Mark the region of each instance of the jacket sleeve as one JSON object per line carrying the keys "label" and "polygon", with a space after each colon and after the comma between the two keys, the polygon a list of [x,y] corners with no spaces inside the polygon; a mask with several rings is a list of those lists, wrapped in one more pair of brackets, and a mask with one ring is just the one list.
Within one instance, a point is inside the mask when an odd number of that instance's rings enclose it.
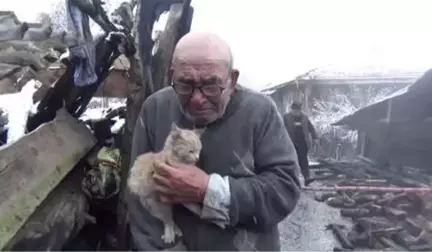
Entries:
{"label": "jacket sleeve", "polygon": [[[142,204],[139,198],[128,190],[126,190],[126,200],[129,217],[130,235],[131,233],[132,246],[134,250],[143,251],[156,251],[165,249],[160,237],[163,232],[162,223],[158,220],[149,214]],[[131,155],[131,164],[132,166],[137,156],[145,153],[154,151],[153,140],[153,135],[149,133],[151,126],[151,119],[154,112],[154,106],[148,98],[144,103],[136,122],[133,135]]]}
{"label": "jacket sleeve", "polygon": [[312,139],[316,140],[317,138],[318,140],[318,137],[315,129],[309,118],[307,118],[307,122],[309,131],[311,135]]}
{"label": "jacket sleeve", "polygon": [[229,206],[230,224],[232,226],[242,225],[260,230],[270,228],[272,228],[289,215],[295,207],[298,201],[300,193],[300,185],[298,177],[298,163],[295,150],[292,142],[284,126],[283,121],[274,103],[270,102],[265,109],[267,113],[264,114],[262,122],[255,132],[254,149],[255,171],[256,175],[250,177],[236,178],[229,177],[231,201]]}

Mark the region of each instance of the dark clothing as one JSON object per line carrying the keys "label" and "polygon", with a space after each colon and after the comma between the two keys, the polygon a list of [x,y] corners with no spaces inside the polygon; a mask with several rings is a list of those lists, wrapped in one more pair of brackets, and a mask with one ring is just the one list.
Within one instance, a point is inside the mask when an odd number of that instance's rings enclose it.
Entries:
{"label": "dark clothing", "polygon": [[286,129],[290,136],[293,141],[297,154],[299,164],[303,176],[306,180],[310,178],[310,173],[308,163],[308,151],[311,145],[311,136],[313,140],[317,139],[317,135],[315,130],[312,124],[306,115],[302,113],[301,115],[294,115],[291,113],[287,113],[283,118]]}
{"label": "dark clothing", "polygon": [[307,143],[305,134],[304,130],[302,126],[302,117],[300,116],[295,116],[297,117],[293,117],[293,129],[294,127],[292,138],[293,142],[295,146],[305,146],[301,148],[306,148],[307,150]]}
{"label": "dark clothing", "polygon": [[[223,229],[180,205],[174,206],[174,220],[183,232],[183,242],[188,250],[215,251],[239,250],[279,251],[280,247],[278,224],[292,212],[299,198],[300,186],[297,174],[297,164],[293,145],[284,127],[282,119],[273,101],[264,95],[240,88],[235,91],[222,118],[209,125],[201,138],[203,146],[198,166],[210,174],[217,173],[228,177],[230,197],[228,226]],[[169,132],[172,121],[181,127],[188,128],[193,127],[185,118],[180,110],[178,99],[172,88],[168,87],[156,92],[145,101],[135,127],[132,150],[131,161],[143,153],[160,151]],[[163,232],[162,223],[148,214],[137,197],[128,193],[128,204],[132,239],[136,250],[162,250],[172,246],[164,246],[160,237]]]}
{"label": "dark clothing", "polygon": [[311,146],[311,137],[314,141],[315,140],[317,139],[317,135],[315,129],[307,116],[303,113],[299,116],[301,117],[297,119],[296,116],[291,113],[288,113],[283,116],[284,125],[288,133],[291,138],[295,143],[296,135],[296,127],[300,126],[299,125],[298,122],[302,123],[301,124],[301,127],[303,131],[304,139],[308,148],[308,150]]}
{"label": "dark clothing", "polygon": [[296,153],[297,151],[297,156],[298,160],[302,175],[303,175],[304,179],[309,179],[310,177],[310,173],[308,163],[308,150],[306,145],[305,143],[303,144],[299,144],[295,145]]}

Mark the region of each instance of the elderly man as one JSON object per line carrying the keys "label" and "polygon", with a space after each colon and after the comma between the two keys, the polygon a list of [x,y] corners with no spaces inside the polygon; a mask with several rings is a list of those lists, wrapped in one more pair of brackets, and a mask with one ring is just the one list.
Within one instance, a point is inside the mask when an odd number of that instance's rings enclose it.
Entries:
{"label": "elderly man", "polygon": [[[132,151],[132,160],[142,153],[160,151],[169,132],[173,121],[182,128],[205,127],[205,132],[201,137],[203,148],[197,166],[161,163],[155,162],[161,172],[154,177],[161,200],[174,204],[174,220],[183,232],[181,240],[187,250],[215,251],[231,250],[260,250],[275,251],[280,250],[278,224],[293,211],[299,197],[298,166],[294,147],[284,127],[283,121],[274,104],[269,98],[261,94],[247,90],[236,85],[239,74],[233,67],[233,61],[230,48],[219,36],[209,33],[188,33],[177,43],[173,57],[171,73],[172,77],[172,85],[157,92],[148,98],[144,103],[135,128]],[[172,248],[175,244],[164,244],[160,238],[163,231],[162,223],[148,214],[137,197],[129,193],[128,205],[133,250],[164,250]]]}

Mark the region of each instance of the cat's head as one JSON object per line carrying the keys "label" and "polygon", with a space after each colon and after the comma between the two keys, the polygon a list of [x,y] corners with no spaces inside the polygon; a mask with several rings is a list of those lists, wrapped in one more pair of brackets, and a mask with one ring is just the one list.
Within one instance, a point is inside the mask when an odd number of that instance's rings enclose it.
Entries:
{"label": "cat's head", "polygon": [[204,130],[197,130],[199,129],[192,130],[179,128],[175,123],[172,123],[171,130],[167,138],[164,149],[172,154],[172,157],[176,159],[180,162],[188,164],[194,164],[198,161],[202,146],[201,142],[200,137]]}

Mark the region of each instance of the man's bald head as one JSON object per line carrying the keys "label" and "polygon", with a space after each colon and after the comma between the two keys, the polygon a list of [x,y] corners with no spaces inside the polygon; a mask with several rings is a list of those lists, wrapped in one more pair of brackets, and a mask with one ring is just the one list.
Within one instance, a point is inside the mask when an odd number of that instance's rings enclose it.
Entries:
{"label": "man's bald head", "polygon": [[237,83],[239,72],[233,68],[233,61],[230,47],[226,42],[217,35],[212,33],[196,32],[187,34],[179,40],[175,48],[173,56],[173,60],[170,72],[173,87],[177,94],[181,105],[181,109],[188,119],[192,121],[197,125],[202,124],[207,124],[215,121],[223,115],[234,91]]}
{"label": "man's bald head", "polygon": [[208,60],[225,62],[230,70],[233,66],[233,58],[230,46],[219,36],[213,33],[203,32],[191,32],[182,37],[178,42],[175,48],[173,56],[173,65],[180,63],[184,61],[199,60],[207,59]]}

